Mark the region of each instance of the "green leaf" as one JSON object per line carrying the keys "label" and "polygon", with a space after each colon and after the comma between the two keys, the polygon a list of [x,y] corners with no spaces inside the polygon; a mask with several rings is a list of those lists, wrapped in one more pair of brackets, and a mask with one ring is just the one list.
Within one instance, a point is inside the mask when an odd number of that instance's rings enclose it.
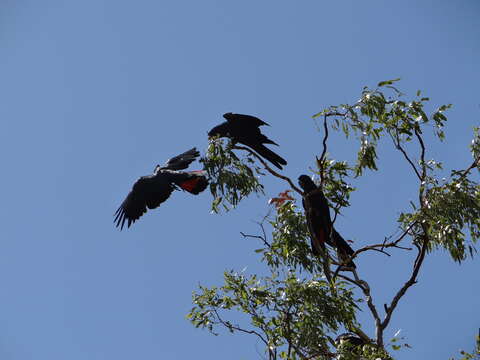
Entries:
{"label": "green leaf", "polygon": [[397,79],[388,80],[380,82],[379,82],[377,86],[380,87],[382,87],[386,85],[391,85],[395,82],[399,81],[401,79],[399,78],[395,78]]}

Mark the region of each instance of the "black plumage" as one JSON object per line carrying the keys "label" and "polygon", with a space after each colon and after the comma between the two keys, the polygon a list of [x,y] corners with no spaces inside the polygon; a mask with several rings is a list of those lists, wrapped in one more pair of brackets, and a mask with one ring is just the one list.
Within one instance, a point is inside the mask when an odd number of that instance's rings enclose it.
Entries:
{"label": "black plumage", "polygon": [[[336,249],[338,257],[340,261],[347,261],[354,251],[343,238],[334,228],[331,218],[328,203],[321,188],[316,186],[312,179],[306,175],[301,175],[298,180],[300,186],[304,192],[302,202],[305,212],[308,227],[311,237],[312,252],[316,255],[320,255],[325,249],[325,243]],[[347,265],[354,268],[355,264],[350,260]]]}
{"label": "black plumage", "polygon": [[168,199],[171,194],[177,187],[196,195],[203,191],[207,187],[208,182],[204,171],[192,171],[188,172],[180,171],[185,169],[200,155],[195,147],[185,152],[168,160],[164,166],[156,165],[153,175],[143,176],[135,182],[132,189],[120,206],[116,212],[114,222],[122,230],[126,222],[128,227],[141,217],[147,210],[156,208],[162,203]]}
{"label": "black plumage", "polygon": [[337,347],[343,344],[343,343],[347,343],[350,344],[355,347],[362,346],[368,343],[363,339],[356,335],[349,333],[345,333],[338,336],[335,341]]}
{"label": "black plumage", "polygon": [[269,126],[267,123],[254,116],[230,113],[225,113],[223,116],[227,121],[211,129],[209,133],[208,132],[209,137],[217,136],[222,137],[229,137],[234,143],[237,142],[247,146],[277,167],[282,169],[282,165],[287,165],[287,161],[271,150],[267,148],[264,144],[271,144],[279,146],[275,142],[271,140],[260,131],[259,127],[265,125]]}

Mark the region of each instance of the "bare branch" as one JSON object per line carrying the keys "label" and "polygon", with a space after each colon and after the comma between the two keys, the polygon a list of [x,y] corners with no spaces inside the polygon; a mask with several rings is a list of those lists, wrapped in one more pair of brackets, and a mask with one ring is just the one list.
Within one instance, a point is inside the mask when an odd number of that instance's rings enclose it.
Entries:
{"label": "bare branch", "polygon": [[369,343],[373,342],[372,341],[372,339],[371,339],[360,329],[354,326],[350,326],[348,330],[356,334],[366,342]]}
{"label": "bare branch", "polygon": [[265,246],[270,247],[270,243],[267,242],[265,238],[265,237],[257,235],[252,235],[246,234],[242,232],[239,233],[245,238],[253,238],[262,240]]}
{"label": "bare branch", "polygon": [[472,163],[462,174],[459,179],[462,179],[466,177],[472,169],[478,167],[480,168],[480,157],[476,159],[475,159]]}
{"label": "bare branch", "polygon": [[[376,341],[379,346],[383,346],[383,332],[382,323],[379,316],[376,306],[374,305],[372,297],[370,292],[370,288],[367,282],[359,278],[356,270],[353,270],[355,280],[342,274],[338,274],[338,278],[339,277],[357,286],[363,293],[366,299],[368,307],[374,319],[376,327]],[[361,334],[357,331],[354,332],[369,342],[372,340],[362,332]]]}
{"label": "bare branch", "polygon": [[351,283],[356,285],[358,287],[363,291],[363,286],[362,282],[358,282],[355,280],[342,274],[338,274],[338,278],[339,277]]}
{"label": "bare branch", "polygon": [[[391,319],[393,312],[398,304],[399,300],[403,297],[409,288],[417,282],[417,277],[424,260],[427,251],[427,247],[429,240],[427,235],[428,233],[428,228],[426,224],[422,223],[421,224],[423,231],[423,237],[421,247],[414,241],[413,243],[419,251],[414,263],[412,274],[406,283],[401,287],[392,300],[389,306],[385,305],[386,315],[381,325],[382,331],[387,327]],[[427,167],[425,161],[425,157],[426,147],[418,129],[415,129],[415,134],[419,142],[421,148],[420,161],[422,169],[422,173],[420,176],[415,166],[416,173],[420,180],[421,184],[419,190],[419,200],[421,208],[424,209],[427,205],[424,196],[425,188],[424,184],[427,177]],[[411,228],[416,223],[414,223],[409,227]]]}
{"label": "bare branch", "polygon": [[386,252],[382,250],[385,248],[389,248],[391,247],[411,251],[413,248],[403,247],[398,245],[399,242],[403,240],[403,239],[409,232],[416,223],[417,222],[413,222],[403,233],[398,239],[394,241],[389,243],[385,243],[386,239],[382,244],[377,244],[366,246],[357,250],[348,258],[342,261],[342,262],[335,272],[333,278],[336,278],[341,267],[347,264],[351,261],[361,253],[368,251],[377,251],[383,253],[388,256],[391,255]]}
{"label": "bare branch", "polygon": [[425,145],[420,133],[416,128],[415,130],[415,134],[418,140],[421,147],[421,152],[420,161],[421,159],[422,173],[421,179],[423,182],[426,178],[426,176],[427,170],[425,160]]}
{"label": "bare branch", "polygon": [[386,312],[386,316],[381,325],[383,330],[387,327],[390,321],[393,312],[398,304],[399,301],[409,288],[417,282],[416,280],[426,254],[428,241],[428,238],[425,237],[422,243],[422,245],[416,258],[413,269],[412,274],[409,279],[396,294],[391,302],[390,306],[385,306]]}
{"label": "bare branch", "polygon": [[213,309],[214,312],[219,322],[224,326],[229,329],[234,330],[241,332],[243,332],[249,334],[253,334],[260,338],[264,344],[268,347],[268,342],[261,334],[254,330],[249,330],[243,329],[235,325],[234,325],[227,321],[224,321],[220,316],[217,310]]}
{"label": "bare branch", "polygon": [[303,196],[303,192],[297,187],[294,184],[291,180],[291,179],[274,171],[262,158],[249,148],[236,145],[232,147],[233,149],[244,150],[250,153],[250,154],[258,159],[269,173],[276,177],[284,180],[288,182],[292,189],[296,191],[298,193]]}
{"label": "bare branch", "polygon": [[[412,274],[406,283],[400,288],[391,301],[390,306],[384,305],[386,313],[384,320],[380,323],[380,329],[377,325],[377,333],[381,336],[377,337],[377,342],[379,346],[383,346],[383,331],[388,325],[391,319],[393,312],[398,304],[399,300],[403,297],[409,288],[417,282],[417,277],[427,251],[428,238],[427,236],[428,230],[426,225],[422,223],[423,232],[424,236],[421,248],[417,243],[413,242],[419,251],[414,263]],[[415,128],[415,133],[421,148],[420,158],[421,170],[421,174],[408,156],[406,152],[401,146],[398,131],[396,134],[396,139],[392,138],[398,150],[400,150],[406,159],[410,163],[421,183],[419,190],[419,201],[422,208],[426,207],[424,196],[425,188],[424,184],[427,177],[427,168],[425,160],[425,155],[426,149],[425,144],[419,130]],[[407,235],[409,231],[416,223],[412,223],[409,227],[396,242],[392,243],[397,246],[397,242]],[[388,243],[384,246],[387,247]]]}
{"label": "bare branch", "polygon": [[405,158],[409,163],[414,170],[415,173],[420,181],[422,181],[422,178],[418,170],[415,165],[409,157],[408,155],[401,145],[398,133],[397,131],[395,138],[394,138],[392,134],[390,134],[394,143],[395,147],[400,151],[401,151]]}
{"label": "bare branch", "polygon": [[320,183],[323,187],[324,177],[325,158],[327,150],[327,140],[329,135],[328,131],[327,120],[327,114],[325,114],[323,123],[324,129],[325,134],[322,142],[323,146],[323,150],[321,155],[320,158],[316,158],[318,166],[319,166],[320,174],[320,178],[321,182]]}
{"label": "bare branch", "polygon": [[391,255],[383,250],[379,249],[377,249],[374,247],[368,247],[370,248],[366,250],[369,250],[376,251],[384,254],[390,257]]}
{"label": "bare branch", "polygon": [[363,286],[361,288],[366,298],[368,307],[375,321],[376,331],[376,341],[378,346],[383,347],[383,330],[381,321],[376,307],[373,302],[372,295],[371,297],[370,289],[367,283],[359,278],[357,273],[354,268],[353,272],[356,282],[360,282]]}

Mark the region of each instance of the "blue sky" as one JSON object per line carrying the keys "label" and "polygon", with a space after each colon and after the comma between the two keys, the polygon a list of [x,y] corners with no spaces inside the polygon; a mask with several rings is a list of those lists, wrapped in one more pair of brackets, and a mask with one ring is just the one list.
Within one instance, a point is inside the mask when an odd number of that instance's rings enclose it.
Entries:
{"label": "blue sky", "polygon": [[[328,105],[356,101],[362,86],[401,76],[400,88],[412,95],[419,88],[432,98],[432,106],[453,102],[445,144],[434,146],[426,157],[443,158],[447,167],[462,168],[471,163],[468,145],[479,119],[480,4],[476,1],[294,1],[171,1],[67,0],[23,1],[3,0],[0,5],[0,149],[2,168],[0,187],[2,225],[0,229],[0,358],[12,360],[37,359],[248,359],[258,358],[259,344],[247,336],[226,334],[216,337],[192,327],[184,317],[191,306],[191,293],[199,284],[220,285],[224,269],[260,271],[254,242],[242,239],[238,232],[256,232],[255,222],[268,211],[267,200],[287,187],[277,179],[266,178],[267,197],[247,199],[237,210],[222,216],[210,215],[210,195],[205,192],[197,197],[177,192],[162,207],[145,215],[134,227],[121,233],[112,225],[112,215],[138,177],[150,173],[156,164],[195,145],[203,151],[207,144],[206,132],[228,111],[256,115],[273,125],[264,132],[282,146],[277,151],[289,161],[284,174],[293,178],[307,171],[321,148],[321,134],[317,133],[310,116]],[[427,259],[418,283],[400,303],[387,336],[400,329],[413,349],[398,353],[398,359],[447,359],[461,348],[470,349],[479,324],[478,306],[480,299],[477,259],[457,266],[441,250]],[[394,233],[396,216],[414,197],[415,178],[398,154],[382,146],[380,154],[380,173],[370,174],[356,184],[362,188],[352,198],[352,206],[339,221],[338,229],[358,247]],[[404,265],[413,257],[399,252],[397,259],[371,254],[358,260],[364,277],[375,285],[374,296],[380,308],[407,278]],[[354,145],[339,140],[329,148],[334,158],[349,158]],[[372,322],[366,313],[360,315],[372,337]]]}

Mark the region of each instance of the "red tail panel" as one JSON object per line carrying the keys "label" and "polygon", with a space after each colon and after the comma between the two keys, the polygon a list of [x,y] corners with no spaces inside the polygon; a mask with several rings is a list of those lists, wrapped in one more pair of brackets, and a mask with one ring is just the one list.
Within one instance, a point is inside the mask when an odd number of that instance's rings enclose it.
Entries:
{"label": "red tail panel", "polygon": [[198,194],[207,188],[208,182],[205,177],[201,176],[196,176],[179,184],[180,187],[184,190],[189,192],[193,194]]}
{"label": "red tail panel", "polygon": [[186,181],[180,184],[180,187],[184,190],[191,192],[195,189],[200,180],[200,178],[193,178],[191,179]]}

